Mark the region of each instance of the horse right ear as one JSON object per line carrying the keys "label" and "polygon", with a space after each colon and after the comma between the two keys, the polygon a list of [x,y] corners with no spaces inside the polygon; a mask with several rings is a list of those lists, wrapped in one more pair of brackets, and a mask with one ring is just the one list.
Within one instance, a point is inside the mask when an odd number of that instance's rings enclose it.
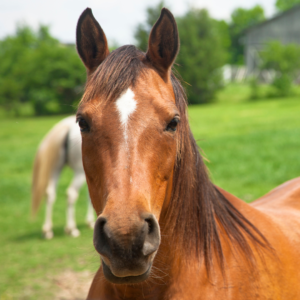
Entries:
{"label": "horse right ear", "polygon": [[148,50],[146,56],[159,73],[164,80],[168,80],[170,75],[170,71],[178,53],[179,49],[179,37],[176,22],[171,12],[168,9],[164,8],[161,11],[161,15],[155,24],[152,29],[149,37]]}
{"label": "horse right ear", "polygon": [[103,61],[108,55],[109,51],[105,34],[101,27],[94,17],[90,8],[86,8],[83,12],[80,17],[77,24],[76,35],[76,41],[77,49],[78,53],[84,64],[87,70],[88,76],[95,71],[95,70]]}

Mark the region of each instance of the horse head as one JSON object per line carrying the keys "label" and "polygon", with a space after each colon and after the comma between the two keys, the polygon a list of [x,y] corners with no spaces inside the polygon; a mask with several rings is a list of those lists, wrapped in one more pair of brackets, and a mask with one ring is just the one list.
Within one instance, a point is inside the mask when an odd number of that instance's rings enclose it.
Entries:
{"label": "horse head", "polygon": [[171,198],[174,170],[178,150],[178,136],[180,132],[180,118],[185,118],[176,104],[171,69],[179,49],[178,31],[174,17],[167,9],[163,9],[160,17],[153,27],[149,37],[148,52],[144,53],[131,46],[124,46],[110,53],[104,32],[93,16],[89,8],[82,13],[77,26],[77,46],[78,52],[87,70],[88,78],[85,92],[78,109],[77,118],[82,134],[82,155],[89,191],[94,208],[98,216],[94,231],[94,245],[101,258],[104,275],[112,283],[136,283],[147,279],[151,271],[152,264],[161,242],[160,222]]}

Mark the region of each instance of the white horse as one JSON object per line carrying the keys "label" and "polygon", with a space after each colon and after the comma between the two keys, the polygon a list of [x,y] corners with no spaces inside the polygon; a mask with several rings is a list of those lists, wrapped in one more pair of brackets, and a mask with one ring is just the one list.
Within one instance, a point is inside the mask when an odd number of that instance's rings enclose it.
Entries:
{"label": "white horse", "polygon": [[[52,128],[42,141],[38,149],[35,159],[33,171],[32,192],[32,212],[36,213],[43,197],[46,195],[46,215],[44,224],[42,228],[44,237],[49,240],[53,237],[52,224],[52,210],[56,197],[56,188],[60,173],[65,165],[69,165],[74,170],[74,176],[72,181],[67,190],[67,198],[68,202],[66,227],[65,232],[73,237],[78,237],[80,233],[76,225],[75,216],[75,203],[78,197],[79,191],[86,180],[82,164],[81,147],[81,139],[80,130],[75,121],[75,115],[62,120]],[[86,220],[89,227],[93,229],[94,223],[94,214],[90,199],[88,196],[88,208]]]}

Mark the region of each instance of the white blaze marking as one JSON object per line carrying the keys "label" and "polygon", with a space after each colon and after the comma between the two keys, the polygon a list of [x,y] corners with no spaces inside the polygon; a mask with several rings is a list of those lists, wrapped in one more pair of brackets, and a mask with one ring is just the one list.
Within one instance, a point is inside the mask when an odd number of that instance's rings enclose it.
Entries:
{"label": "white blaze marking", "polygon": [[120,117],[121,124],[124,126],[124,136],[126,143],[127,141],[127,133],[128,121],[131,114],[135,111],[136,107],[136,100],[134,99],[134,95],[133,91],[129,88],[126,92],[122,94],[120,98],[116,101],[116,104]]}

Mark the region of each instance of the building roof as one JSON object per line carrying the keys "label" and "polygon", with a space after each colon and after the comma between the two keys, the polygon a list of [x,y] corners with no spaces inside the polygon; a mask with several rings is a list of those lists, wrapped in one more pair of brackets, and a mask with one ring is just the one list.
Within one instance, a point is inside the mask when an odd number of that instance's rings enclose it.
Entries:
{"label": "building roof", "polygon": [[244,30],[245,33],[247,33],[253,30],[255,30],[281,18],[286,17],[292,13],[293,13],[297,10],[299,10],[300,12],[300,4],[298,4],[292,7],[292,8],[288,10],[277,14],[273,17],[267,20],[260,23],[254,25]]}

